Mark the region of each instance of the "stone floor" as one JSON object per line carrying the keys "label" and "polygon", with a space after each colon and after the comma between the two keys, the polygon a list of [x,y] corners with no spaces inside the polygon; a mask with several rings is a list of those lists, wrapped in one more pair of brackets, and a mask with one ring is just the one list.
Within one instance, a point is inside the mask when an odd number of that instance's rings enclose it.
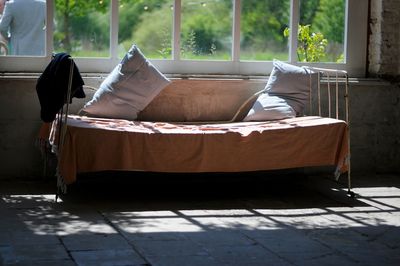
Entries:
{"label": "stone floor", "polygon": [[358,195],[353,199],[348,198],[342,185],[323,177],[312,177],[292,175],[270,176],[262,174],[245,175],[169,176],[150,174],[139,174],[133,183],[132,176],[118,176],[108,173],[105,177],[83,176],[78,183],[69,187],[68,193],[55,202],[54,197],[55,185],[53,179],[0,179],[0,265],[154,265],[208,265],[372,265],[400,265],[400,176],[353,176],[354,191]]}

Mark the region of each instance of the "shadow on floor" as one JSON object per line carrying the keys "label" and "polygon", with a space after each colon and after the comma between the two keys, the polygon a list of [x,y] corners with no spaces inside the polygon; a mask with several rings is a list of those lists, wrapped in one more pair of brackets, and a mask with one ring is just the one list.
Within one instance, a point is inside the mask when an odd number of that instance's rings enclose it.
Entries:
{"label": "shadow on floor", "polygon": [[332,177],[320,176],[311,177],[300,173],[277,172],[225,173],[183,174],[129,172],[108,172],[85,174],[80,175],[77,182],[69,186],[67,195],[61,195],[61,199],[65,202],[78,203],[88,203],[103,204],[109,201],[120,202],[124,207],[128,201],[131,209],[142,210],[151,206],[156,210],[169,209],[173,206],[180,209],[213,208],[302,208],[324,206],[363,206],[362,202],[347,197],[345,191],[346,184],[335,182]]}

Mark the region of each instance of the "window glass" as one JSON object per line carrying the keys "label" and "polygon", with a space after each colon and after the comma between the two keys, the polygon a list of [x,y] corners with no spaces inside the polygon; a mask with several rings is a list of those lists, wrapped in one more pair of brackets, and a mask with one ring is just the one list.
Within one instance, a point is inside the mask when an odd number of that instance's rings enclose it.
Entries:
{"label": "window glass", "polygon": [[287,60],[288,58],[288,40],[284,35],[284,29],[289,26],[290,16],[290,0],[248,0],[242,1],[241,20],[241,43],[240,58],[241,60],[264,61],[270,61],[274,59]]}
{"label": "window glass", "polygon": [[[40,44],[46,48],[36,48],[17,57],[17,48],[10,38],[12,34],[11,26],[5,26],[6,11],[3,9],[0,29],[6,39],[0,42],[0,54],[12,56],[2,56],[0,63],[0,72],[40,72],[47,63],[52,52],[67,52],[77,59],[82,72],[110,72],[119,60],[133,44],[138,45],[144,54],[164,73],[177,73],[263,75],[272,69],[272,59],[294,62],[312,62],[315,67],[334,67],[348,71],[351,76],[360,77],[365,75],[366,62],[365,55],[367,47],[368,1],[348,0],[53,0],[25,0],[23,1],[7,1],[7,4],[16,3],[40,2],[45,3],[46,12],[51,18],[51,23],[47,22],[47,32],[43,20],[39,19],[40,28],[47,36],[39,37]],[[289,45],[290,23],[298,23],[301,38]],[[36,20],[41,16],[31,8],[26,16]],[[296,15],[293,22],[289,19],[291,12]],[[308,37],[308,42],[302,43],[304,36]],[[311,46],[313,39],[317,45]],[[42,34],[33,34],[36,38]]]}
{"label": "window glass", "polygon": [[181,58],[185,59],[206,60],[231,60],[232,38],[232,0],[182,0],[182,11],[181,15],[182,19],[181,32]]}
{"label": "window glass", "polygon": [[27,56],[41,56],[45,55],[45,40],[46,7],[46,3],[44,0],[40,1],[26,0],[28,1],[12,1],[0,0],[0,55]]}
{"label": "window glass", "polygon": [[121,57],[128,51],[132,44],[136,44],[145,55],[146,57],[154,59],[171,59],[172,51],[173,0],[149,0],[145,1],[129,0],[125,0],[119,2],[119,56]]}
{"label": "window glass", "polygon": [[298,61],[309,62],[327,62],[344,63],[345,60],[344,55],[345,18],[346,0],[302,0],[300,3],[300,17],[298,41],[298,48],[297,52],[298,56]]}
{"label": "window glass", "polygon": [[54,16],[55,26],[53,37],[54,41],[54,52],[66,52],[76,57],[108,57],[110,54],[109,50],[110,44],[110,0],[97,0],[75,1],[55,0],[55,12]]}

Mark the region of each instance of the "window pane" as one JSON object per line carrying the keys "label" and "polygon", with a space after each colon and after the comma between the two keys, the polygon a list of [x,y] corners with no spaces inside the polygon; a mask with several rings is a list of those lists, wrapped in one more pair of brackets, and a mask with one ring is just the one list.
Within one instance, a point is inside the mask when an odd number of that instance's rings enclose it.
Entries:
{"label": "window pane", "polygon": [[290,16],[290,0],[248,0],[242,1],[241,20],[241,52],[240,56],[241,60],[269,61],[275,59],[288,60],[288,41],[286,37],[284,37],[284,29],[289,26]]}
{"label": "window pane", "polygon": [[221,60],[230,60],[231,56],[232,36],[232,0],[205,0],[201,1],[191,0],[182,0],[182,14],[181,37],[181,57],[184,59],[191,59],[200,60],[204,59]]}
{"label": "window pane", "polygon": [[119,12],[119,56],[122,57],[128,51],[132,44],[136,44],[144,54],[146,57],[154,59],[171,59],[172,51],[172,36],[173,14],[173,0],[149,0],[145,1],[129,0],[120,1]]}
{"label": "window pane", "polygon": [[9,55],[40,56],[45,54],[45,29],[46,5],[45,1],[4,1],[0,1],[0,55]]}
{"label": "window pane", "polygon": [[55,52],[66,52],[76,57],[109,57],[110,29],[110,0],[77,0],[73,1],[55,0],[55,18],[54,45]]}
{"label": "window pane", "polygon": [[345,59],[344,54],[345,16],[346,0],[302,0],[300,7],[300,21],[298,47],[298,60],[306,62],[334,62],[343,63]]}

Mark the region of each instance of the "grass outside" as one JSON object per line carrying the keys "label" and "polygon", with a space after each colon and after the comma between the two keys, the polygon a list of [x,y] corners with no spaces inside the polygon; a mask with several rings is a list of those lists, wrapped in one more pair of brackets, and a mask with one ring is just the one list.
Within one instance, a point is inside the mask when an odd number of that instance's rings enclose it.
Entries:
{"label": "grass outside", "polygon": [[[253,52],[241,51],[240,60],[243,61],[271,61],[275,59],[284,61],[288,60],[288,53],[284,52],[274,52],[270,51],[262,52]],[[181,59],[186,60],[200,60],[223,61],[231,61],[231,54],[228,52],[218,52],[208,55],[196,55],[191,53],[187,53],[181,54]],[[107,58],[111,56],[108,50],[101,50],[97,51],[89,50],[81,50],[77,51],[74,51],[69,54],[74,57],[97,58]],[[144,51],[145,56],[150,59],[154,59],[163,60],[161,59],[171,60],[172,58],[171,54],[163,55],[159,51],[151,52]],[[120,50],[119,52],[119,56],[121,59],[125,55],[126,51]],[[332,62],[332,60],[329,60],[328,57],[320,62]],[[55,52],[61,52],[60,50]]]}

